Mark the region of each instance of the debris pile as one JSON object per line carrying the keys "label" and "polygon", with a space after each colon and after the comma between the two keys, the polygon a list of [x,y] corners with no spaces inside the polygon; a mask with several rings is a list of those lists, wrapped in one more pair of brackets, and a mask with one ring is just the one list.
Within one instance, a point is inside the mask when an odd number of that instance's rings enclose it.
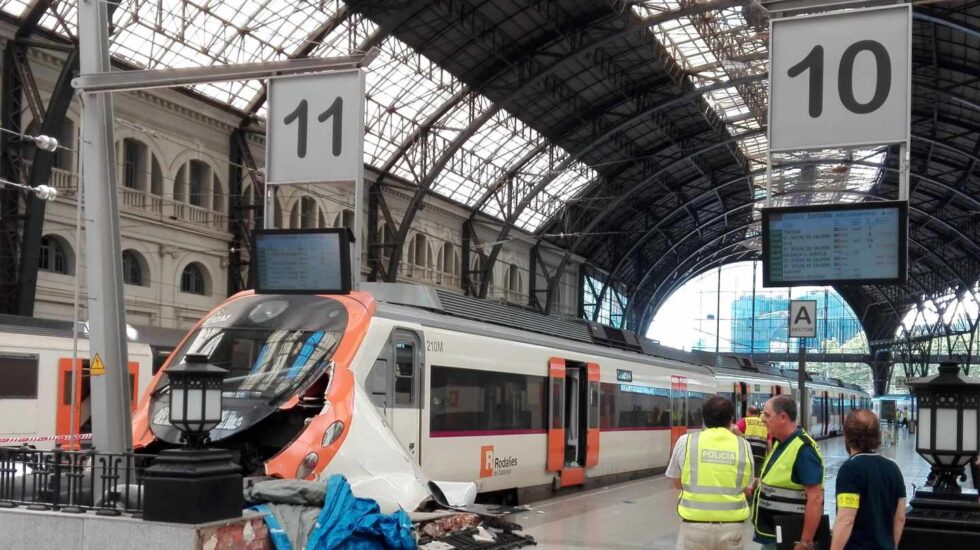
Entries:
{"label": "debris pile", "polygon": [[468,513],[457,513],[418,524],[419,548],[423,550],[449,550],[462,549],[503,550],[537,545],[533,538],[523,533],[519,525],[504,521],[499,518]]}

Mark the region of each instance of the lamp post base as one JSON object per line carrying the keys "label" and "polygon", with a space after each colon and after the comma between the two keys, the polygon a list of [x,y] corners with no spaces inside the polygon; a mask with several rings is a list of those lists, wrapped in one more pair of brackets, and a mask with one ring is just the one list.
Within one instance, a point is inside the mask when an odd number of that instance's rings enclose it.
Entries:
{"label": "lamp post base", "polygon": [[241,517],[243,503],[242,478],[239,466],[232,462],[231,452],[217,449],[193,450],[176,449],[163,451],[153,465],[145,470],[143,520],[191,524]]}
{"label": "lamp post base", "polygon": [[980,506],[977,490],[963,489],[960,493],[948,492],[937,492],[932,487],[917,488],[910,503],[911,509],[907,514],[905,528],[899,549],[939,548],[976,548],[980,543]]}

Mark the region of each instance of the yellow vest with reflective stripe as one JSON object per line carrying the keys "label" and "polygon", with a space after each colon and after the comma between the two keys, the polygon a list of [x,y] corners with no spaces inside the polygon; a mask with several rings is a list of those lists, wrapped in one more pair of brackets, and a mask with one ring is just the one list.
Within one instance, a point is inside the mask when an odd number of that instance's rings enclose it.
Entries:
{"label": "yellow vest with reflective stripe", "polygon": [[768,434],[768,430],[760,417],[747,417],[744,419],[745,423],[745,430],[744,435],[746,439],[760,441],[764,443],[767,442]]}
{"label": "yellow vest with reflective stripe", "polygon": [[770,467],[770,459],[781,444],[774,440],[772,450],[767,456],[764,462],[759,486],[754,496],[753,511],[755,530],[759,534],[775,538],[774,515],[803,514],[805,510],[806,498],[803,485],[796,483],[792,480],[792,472],[798,455],[804,444],[812,445],[823,467],[823,459],[818,445],[804,430],[799,435],[790,439],[786,448]]}
{"label": "yellow vest with reflective stripe", "polygon": [[750,484],[753,473],[751,466],[751,452],[746,442],[726,428],[712,428],[690,434],[687,438],[685,460],[681,477],[682,490],[678,502],[677,511],[682,518],[693,521],[730,522],[744,521],[750,514],[750,509],[742,489]]}

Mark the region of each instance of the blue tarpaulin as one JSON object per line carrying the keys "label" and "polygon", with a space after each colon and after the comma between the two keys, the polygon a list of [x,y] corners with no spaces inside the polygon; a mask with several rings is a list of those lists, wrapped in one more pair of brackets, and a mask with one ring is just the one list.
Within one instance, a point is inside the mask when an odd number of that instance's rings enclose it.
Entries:
{"label": "blue tarpaulin", "polygon": [[[354,497],[347,479],[340,475],[333,475],[328,480],[322,509],[306,540],[305,550],[371,550],[380,549],[409,550],[417,547],[412,531],[412,522],[402,509],[390,515],[382,514],[378,505],[374,500]],[[295,550],[269,506],[263,505],[254,508],[265,514],[265,520],[277,550]]]}

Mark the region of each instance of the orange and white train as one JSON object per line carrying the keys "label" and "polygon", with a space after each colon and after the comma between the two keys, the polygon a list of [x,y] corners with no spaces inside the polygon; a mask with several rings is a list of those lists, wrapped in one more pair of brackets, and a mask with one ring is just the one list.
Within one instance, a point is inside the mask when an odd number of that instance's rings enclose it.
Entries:
{"label": "orange and white train", "polygon": [[[673,441],[689,429],[701,428],[700,405],[706,397],[745,385],[736,402],[793,392],[793,382],[775,374],[713,368],[696,362],[689,353],[672,350],[626,332],[574,320],[555,318],[422,286],[366,285],[348,295],[262,295],[245,292],[228,299],[193,328],[149,385],[134,417],[134,447],[147,453],[178,445],[180,435],[169,422],[167,366],[181,361],[186,354],[207,354],[213,364],[226,369],[223,421],[210,433],[214,445],[233,450],[246,473],[308,479],[343,472],[354,484],[371,484],[409,510],[428,494],[428,479],[477,483],[478,491],[502,501],[531,500],[557,489],[632,478],[664,471]],[[837,385],[834,391],[848,399],[868,397],[862,391]]]}
{"label": "orange and white train", "polygon": [[[90,403],[88,326],[79,322],[76,345],[71,322],[0,314],[0,445],[29,444],[46,450],[65,442],[70,434],[90,434]],[[127,327],[129,356],[127,365],[132,393],[132,406],[135,411],[138,396],[145,390],[155,371],[159,368],[177,341],[176,331],[167,329]],[[75,415],[71,411],[73,377],[75,381]],[[72,357],[77,357],[75,372],[72,367]],[[69,426],[74,417],[75,430]]]}

